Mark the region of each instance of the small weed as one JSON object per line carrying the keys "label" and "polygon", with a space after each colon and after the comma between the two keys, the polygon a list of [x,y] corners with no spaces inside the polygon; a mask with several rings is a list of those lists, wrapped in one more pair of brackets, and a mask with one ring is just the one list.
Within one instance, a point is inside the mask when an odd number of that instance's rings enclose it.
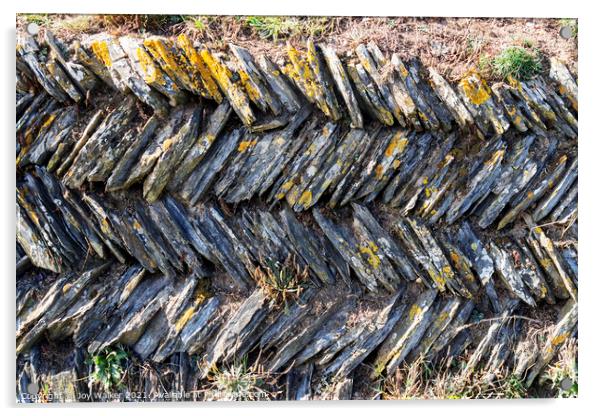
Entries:
{"label": "small weed", "polygon": [[469,35],[466,40],[466,51],[468,55],[472,54],[480,50],[483,46],[483,39],[481,38],[476,38],[472,36]]}
{"label": "small weed", "polygon": [[246,356],[241,360],[221,368],[214,366],[210,371],[208,377],[209,383],[209,387],[204,390],[207,399],[221,401],[250,401],[269,400],[277,394],[272,392],[270,387],[275,383],[275,379],[268,373],[264,371],[263,367],[256,363],[252,366],[248,366]]}
{"label": "small weed", "polygon": [[94,369],[90,376],[93,381],[101,383],[107,391],[115,387],[119,387],[125,372],[124,365],[128,358],[128,354],[121,346],[115,349],[109,348],[97,354],[91,356],[88,360],[88,364],[94,365]]}
{"label": "small weed", "polygon": [[285,17],[250,16],[246,18],[246,24],[257,32],[259,36],[265,39],[271,38],[274,42],[278,40],[280,36],[289,36],[297,34],[300,30],[301,26],[298,20],[293,18]]}
{"label": "small weed", "polygon": [[322,17],[308,17],[303,23],[302,27],[304,35],[311,37],[317,37],[322,35],[332,30],[334,19]]}
{"label": "small weed", "polygon": [[52,21],[51,16],[47,14],[24,14],[22,15],[27,23],[35,23],[39,25],[40,26],[49,26]]}
{"label": "small weed", "polygon": [[559,352],[557,361],[548,367],[547,371],[542,376],[542,382],[550,384],[557,397],[562,398],[576,398],[578,395],[578,379],[577,356],[577,344],[574,338],[564,345]]}
{"label": "small weed", "polygon": [[267,295],[276,303],[285,305],[285,309],[288,309],[288,302],[290,298],[297,298],[308,285],[308,267],[302,269],[291,256],[284,263],[271,261],[265,261],[263,266],[257,267],[254,274],[254,278]]}
{"label": "small weed", "polygon": [[187,25],[197,31],[202,32],[207,31],[212,20],[213,19],[209,16],[196,15],[198,16],[184,16],[184,20]]}
{"label": "small weed", "polygon": [[523,398],[527,396],[527,390],[522,380],[516,374],[512,374],[503,380],[502,384],[504,396],[506,398]]}

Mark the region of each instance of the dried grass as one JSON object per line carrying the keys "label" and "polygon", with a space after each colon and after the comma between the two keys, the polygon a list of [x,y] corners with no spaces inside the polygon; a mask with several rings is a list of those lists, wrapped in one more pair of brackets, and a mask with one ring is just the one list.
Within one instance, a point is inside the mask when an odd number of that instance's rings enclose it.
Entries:
{"label": "dried grass", "polygon": [[[398,53],[402,59],[418,57],[427,65],[433,67],[452,81],[457,81],[469,68],[478,68],[483,60],[491,59],[507,48],[513,46],[530,47],[538,50],[546,57],[554,56],[566,62],[572,72],[577,72],[577,38],[563,39],[558,33],[566,19],[504,18],[444,18],[384,17],[300,17],[278,16],[274,17],[244,16],[89,15],[84,18],[72,15],[18,15],[17,26],[23,26],[32,19],[42,25],[58,31],[63,39],[69,40],[82,33],[94,33],[106,31],[117,36],[126,34],[135,35],[145,33],[172,36],[185,33],[195,40],[217,50],[224,50],[229,42],[233,42],[249,49],[255,54],[268,53],[275,60],[284,59],[286,51],[283,47],[287,41],[297,48],[305,48],[307,39],[312,36],[316,41],[332,44],[342,55],[353,55],[353,49],[359,44],[374,41],[388,58],[393,53]],[[543,72],[548,69],[543,61]]]}

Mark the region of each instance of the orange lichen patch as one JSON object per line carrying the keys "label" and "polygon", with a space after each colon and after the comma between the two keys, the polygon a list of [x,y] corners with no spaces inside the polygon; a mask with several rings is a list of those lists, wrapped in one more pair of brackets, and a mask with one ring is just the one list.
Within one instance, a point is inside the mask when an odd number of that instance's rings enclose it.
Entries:
{"label": "orange lichen patch", "polygon": [[212,98],[220,104],[223,98],[219,90],[218,86],[212,78],[211,76],[211,72],[193,45],[191,40],[184,34],[182,34],[177,37],[177,44],[184,54],[193,68],[199,73],[204,87],[208,92],[211,98]]}
{"label": "orange lichen patch", "polygon": [[486,102],[490,99],[491,95],[491,91],[484,79],[477,73],[473,71],[467,74],[460,82],[462,89],[467,98],[475,105],[480,105]]}
{"label": "orange lichen patch", "polygon": [[325,115],[333,119],[338,119],[337,114],[333,114],[333,112],[327,104],[321,89],[308,62],[302,58],[299,52],[288,43],[287,48],[288,56],[293,65],[293,71],[297,75],[293,77],[305,92],[305,94],[310,101],[316,104]]}
{"label": "orange lichen patch", "polygon": [[300,82],[299,77],[291,63],[286,63],[281,69],[284,74],[292,80],[296,84]]}
{"label": "orange lichen patch", "polygon": [[63,293],[64,294],[65,294],[69,291],[72,286],[72,284],[70,283],[66,283],[63,287],[62,289]]}
{"label": "orange lichen patch", "polygon": [[110,225],[107,218],[103,218],[100,224],[101,224],[101,230],[106,234],[110,233]]}
{"label": "orange lichen patch", "polygon": [[570,333],[563,333],[558,335],[551,340],[551,345],[555,347],[561,344],[568,338],[569,334]]}
{"label": "orange lichen patch", "polygon": [[109,49],[106,41],[102,40],[98,40],[91,43],[91,49],[95,56],[97,56],[106,67],[112,67],[112,61],[110,55]]}
{"label": "orange lichen patch", "polygon": [[367,241],[359,246],[359,252],[366,255],[368,263],[375,269],[376,269],[380,266],[381,260],[376,254],[379,248],[375,243],[371,241]]}
{"label": "orange lichen patch", "polygon": [[547,296],[548,291],[546,287],[547,286],[541,285],[540,288],[540,297],[543,298]]}
{"label": "orange lichen patch", "polygon": [[450,254],[450,258],[452,262],[456,267],[456,268],[460,268],[462,264],[461,261],[460,257],[455,251],[451,251]]}
{"label": "orange lichen patch", "polygon": [[391,140],[384,153],[386,157],[392,157],[397,154],[403,152],[406,147],[408,143],[408,139],[404,137],[402,132],[397,132]]}
{"label": "orange lichen patch", "polygon": [[253,146],[257,143],[257,139],[254,140],[242,141],[239,143],[238,149],[238,152],[243,152],[247,150],[249,148]]}
{"label": "orange lichen patch", "polygon": [[307,190],[302,193],[302,194],[298,201],[298,203],[302,205],[305,209],[309,208],[312,202],[312,200],[313,196],[311,190]]}
{"label": "orange lichen patch", "polygon": [[140,232],[142,231],[142,227],[140,223],[136,220],[134,220],[132,226],[133,224],[133,228],[137,231]]}
{"label": "orange lichen patch", "polygon": [[378,164],[375,168],[375,177],[378,179],[382,179],[384,174],[384,167],[380,164]]}

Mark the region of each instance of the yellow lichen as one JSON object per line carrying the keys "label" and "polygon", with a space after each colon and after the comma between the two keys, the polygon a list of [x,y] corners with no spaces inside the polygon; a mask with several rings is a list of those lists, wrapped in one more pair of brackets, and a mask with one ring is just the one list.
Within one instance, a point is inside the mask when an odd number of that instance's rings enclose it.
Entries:
{"label": "yellow lichen", "polygon": [[140,64],[140,66],[144,74],[144,81],[150,84],[158,83],[162,85],[165,84],[165,79],[162,78],[158,69],[154,63],[151,56],[141,47],[136,48],[136,54]]}
{"label": "yellow lichen", "polygon": [[419,305],[415,304],[413,304],[410,309],[409,314],[409,319],[413,321],[414,319],[422,313],[422,309]]}
{"label": "yellow lichen", "polygon": [[245,124],[250,126],[255,121],[255,117],[249,105],[248,99],[240,85],[232,81],[232,73],[225,64],[221,63],[219,59],[212,55],[210,51],[204,48],[200,53],[203,60],[209,69],[213,78],[219,84],[221,89],[227,94],[233,106]]}
{"label": "yellow lichen", "polygon": [[255,102],[259,102],[261,95],[259,91],[253,83],[246,71],[239,69],[238,72],[242,84],[247,92],[250,99]]}
{"label": "yellow lichen", "polygon": [[361,254],[365,254],[367,257],[367,261],[375,270],[379,267],[381,262],[380,258],[375,254],[379,249],[375,243],[371,241],[368,241],[359,246],[359,250]]}
{"label": "yellow lichen", "polygon": [[466,96],[472,103],[476,105],[480,105],[488,101],[491,96],[491,92],[485,81],[480,77],[478,73],[474,72],[471,72],[459,82]]}
{"label": "yellow lichen", "polygon": [[184,53],[184,54],[190,63],[193,69],[197,71],[201,78],[201,81],[204,87],[212,98],[219,103],[221,103],[223,98],[217,85],[212,78],[211,72],[193,45],[191,40],[184,34],[182,34],[177,37],[177,44]]}
{"label": "yellow lichen", "polygon": [[453,272],[450,266],[448,265],[447,265],[442,268],[442,270],[443,276],[447,278],[453,276]]}
{"label": "yellow lichen", "polygon": [[41,127],[40,130],[41,131],[46,129],[52,124],[56,117],[56,114],[50,114],[44,122]]}
{"label": "yellow lichen", "polygon": [[281,188],[285,191],[287,191],[291,189],[294,184],[294,181],[292,180],[288,180],[283,184]]}
{"label": "yellow lichen", "polygon": [[495,151],[491,157],[491,158],[484,162],[485,165],[490,166],[494,165],[495,164],[502,159],[505,153],[505,150],[501,149],[496,151]]}
{"label": "yellow lichen", "polygon": [[101,61],[107,67],[112,67],[112,61],[110,55],[108,46],[106,41],[99,41],[101,40],[92,42],[91,47],[92,51]]}
{"label": "yellow lichen", "polygon": [[152,37],[144,40],[144,45],[150,53],[158,62],[162,63],[163,68],[173,80],[178,80],[189,88],[194,89],[194,86],[186,72],[181,69],[177,62],[177,58],[172,51],[169,45],[166,44],[167,40],[159,39],[161,38]]}
{"label": "yellow lichen", "polygon": [[170,138],[166,140],[165,140],[162,145],[161,147],[164,153],[165,152],[174,144],[175,138]]}
{"label": "yellow lichen", "polygon": [[303,192],[301,196],[297,202],[302,205],[306,209],[310,207],[312,202],[312,198],[313,196],[311,190],[307,190]]}

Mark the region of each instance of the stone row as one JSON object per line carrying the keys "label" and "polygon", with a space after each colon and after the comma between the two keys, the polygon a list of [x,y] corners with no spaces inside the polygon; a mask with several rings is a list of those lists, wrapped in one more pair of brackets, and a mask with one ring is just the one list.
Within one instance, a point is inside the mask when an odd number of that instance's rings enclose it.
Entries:
{"label": "stone row", "polygon": [[504,134],[508,130],[537,133],[556,131],[573,139],[577,134],[577,83],[561,61],[552,59],[548,78],[538,77],[528,81],[519,81],[511,78],[490,87],[478,72],[471,71],[456,85],[452,85],[432,68],[426,68],[415,58],[404,63],[395,53],[388,60],[374,42],[358,45],[350,56],[342,57],[330,46],[308,40],[305,53],[287,44],[287,59],[277,64],[266,55],[254,56],[245,48],[230,43],[227,53],[210,50],[203,45],[193,43],[184,33],[175,39],[153,36],[141,39],[129,36],[116,38],[103,33],[86,37],[66,45],[47,30],[40,44],[28,34],[19,34],[17,44],[17,89],[26,93],[34,82],[58,101],[80,103],[107,89],[136,97],[161,117],[167,116],[172,107],[202,99],[218,104],[227,101],[240,121],[253,132],[283,127],[301,107],[309,104],[333,122],[361,129],[374,119],[386,126],[397,126],[414,130],[448,132],[456,129],[470,131],[482,137]]}

